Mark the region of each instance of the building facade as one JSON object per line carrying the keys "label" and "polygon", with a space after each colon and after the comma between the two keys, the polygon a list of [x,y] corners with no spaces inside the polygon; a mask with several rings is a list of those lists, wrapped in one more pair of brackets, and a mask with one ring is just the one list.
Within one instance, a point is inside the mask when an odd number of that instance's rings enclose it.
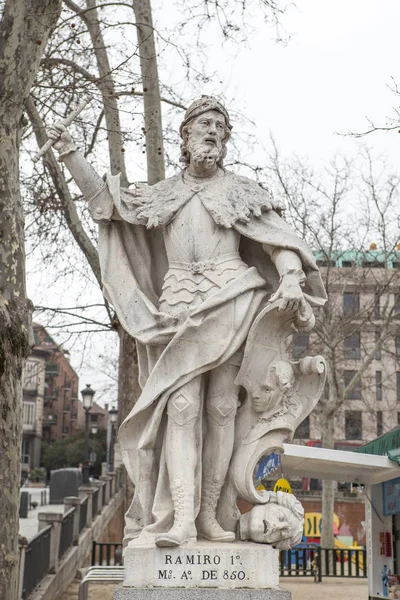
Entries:
{"label": "building facade", "polygon": [[23,370],[23,428],[22,455],[21,459],[23,472],[28,472],[29,470],[40,466],[40,458],[43,430],[42,426],[43,422],[43,414],[45,390],[45,378],[46,362],[51,355],[51,351],[45,348],[41,348],[35,346],[30,356],[28,357]]}
{"label": "building facade", "polygon": [[46,350],[48,354],[45,365],[44,382],[43,410],[42,423],[43,440],[51,444],[78,431],[78,398],[79,380],[76,373],[70,364],[67,353],[55,343],[44,327],[38,324],[34,324],[35,347],[33,351]]}
{"label": "building facade", "polygon": [[[377,251],[345,252],[328,260],[320,255],[318,262],[327,287],[329,300],[327,311],[318,314],[315,331],[309,334],[303,333],[295,334],[292,344],[293,359],[297,359],[307,354],[322,353],[327,360],[328,375],[322,401],[334,400],[337,406],[334,417],[335,429],[335,447],[343,449],[355,448],[385,433],[400,423],[400,251],[393,251],[387,260],[384,254]],[[318,405],[314,412],[301,424],[296,433],[295,442],[312,445],[322,439],[322,429]],[[334,394],[330,397],[330,384],[335,386]]]}

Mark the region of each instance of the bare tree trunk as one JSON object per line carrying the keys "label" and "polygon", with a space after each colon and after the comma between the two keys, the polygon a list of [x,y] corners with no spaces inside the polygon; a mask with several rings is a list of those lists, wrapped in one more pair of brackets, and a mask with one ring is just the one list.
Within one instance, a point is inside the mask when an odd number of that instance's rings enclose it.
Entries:
{"label": "bare tree trunk", "polygon": [[38,0],[22,1],[7,0],[0,25],[0,91],[2,100],[0,106],[0,275],[0,487],[7,492],[0,494],[1,527],[0,532],[0,599],[17,600],[18,560],[18,515],[20,472],[20,451],[22,435],[22,390],[21,377],[24,360],[28,353],[31,340],[30,303],[26,297],[25,276],[24,225],[19,183],[19,147],[24,104],[28,96],[39,66],[41,56],[51,29],[57,21],[61,6],[61,0]]}
{"label": "bare tree trunk", "polygon": [[165,172],[163,142],[160,90],[152,15],[150,0],[133,0],[133,8],[135,15],[142,77],[143,89],[147,166],[148,183],[152,185],[165,178]]}
{"label": "bare tree trunk", "polygon": [[[321,548],[334,548],[334,543],[333,521],[334,509],[334,505],[335,489],[336,481],[323,480],[322,501],[322,520],[321,543]],[[330,414],[321,419],[324,428],[322,434],[322,446],[325,448],[333,448],[334,444],[334,415]]]}
{"label": "bare tree trunk", "polygon": [[118,332],[120,341],[119,356],[119,372],[118,376],[119,398],[120,413],[119,414],[119,422],[122,422],[133,407],[137,399],[140,395],[141,391],[138,381],[138,360],[135,339],[119,325]]}

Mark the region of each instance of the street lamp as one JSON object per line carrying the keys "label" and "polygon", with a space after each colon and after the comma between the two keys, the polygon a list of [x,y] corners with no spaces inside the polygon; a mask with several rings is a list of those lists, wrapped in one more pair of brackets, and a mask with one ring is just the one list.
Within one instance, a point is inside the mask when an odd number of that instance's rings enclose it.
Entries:
{"label": "street lamp", "polygon": [[83,407],[85,411],[85,434],[84,453],[84,457],[82,478],[83,484],[89,484],[89,474],[90,470],[89,463],[89,412],[93,405],[93,399],[95,392],[91,387],[89,383],[81,392]]}
{"label": "street lamp", "polygon": [[109,471],[113,472],[114,468],[114,440],[115,434],[114,430],[118,415],[118,410],[113,406],[109,411],[109,418],[111,427],[110,434],[110,440],[109,463]]}

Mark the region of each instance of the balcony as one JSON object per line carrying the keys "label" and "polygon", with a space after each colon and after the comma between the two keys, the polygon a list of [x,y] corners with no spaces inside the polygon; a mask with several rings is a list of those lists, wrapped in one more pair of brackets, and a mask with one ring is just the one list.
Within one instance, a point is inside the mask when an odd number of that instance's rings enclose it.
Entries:
{"label": "balcony", "polygon": [[45,370],[46,376],[53,376],[51,377],[58,376],[59,374],[60,368],[58,364],[56,363],[51,364],[47,363],[46,366]]}
{"label": "balcony", "polygon": [[35,429],[36,411],[36,407],[35,402],[27,401],[23,400],[23,432],[33,432]]}

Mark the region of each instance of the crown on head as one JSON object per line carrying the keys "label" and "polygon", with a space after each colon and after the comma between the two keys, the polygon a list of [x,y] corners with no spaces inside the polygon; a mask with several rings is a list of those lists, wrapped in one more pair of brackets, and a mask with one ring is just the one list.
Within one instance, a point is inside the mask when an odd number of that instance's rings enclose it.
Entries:
{"label": "crown on head", "polygon": [[215,98],[211,96],[203,95],[200,99],[196,100],[190,105],[185,114],[184,119],[180,126],[179,130],[181,137],[184,137],[182,133],[183,129],[187,124],[190,120],[206,112],[213,110],[217,111],[223,115],[225,119],[226,125],[229,131],[232,129],[232,126],[229,119],[229,115],[227,111],[223,105]]}

